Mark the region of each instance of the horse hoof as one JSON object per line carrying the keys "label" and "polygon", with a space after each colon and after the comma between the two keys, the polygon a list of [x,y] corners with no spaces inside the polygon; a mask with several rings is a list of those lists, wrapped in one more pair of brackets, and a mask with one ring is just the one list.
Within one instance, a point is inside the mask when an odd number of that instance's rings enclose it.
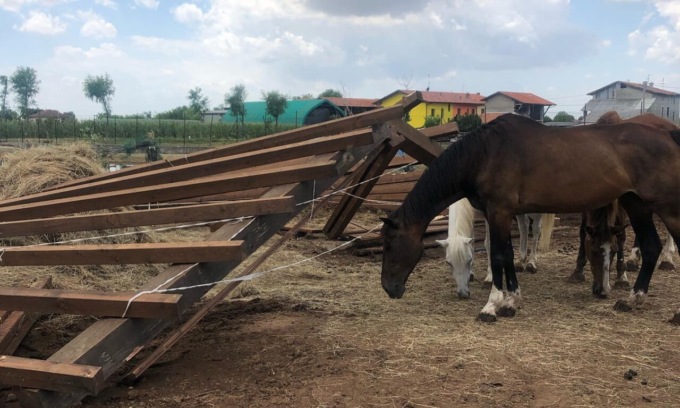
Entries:
{"label": "horse hoof", "polygon": [[630,285],[629,282],[625,281],[615,281],[614,285],[614,289],[619,289],[628,290],[630,289]]}
{"label": "horse hoof", "polygon": [[632,272],[636,272],[639,270],[639,266],[637,262],[633,261],[627,261],[626,264],[626,271]]}
{"label": "horse hoof", "polygon": [[668,271],[675,270],[675,269],[674,265],[670,262],[666,261],[662,261],[659,266],[658,269],[660,270],[664,270]]}
{"label": "horse hoof", "polygon": [[679,313],[675,313],[674,317],[668,321],[673,325],[680,326],[680,311]]}
{"label": "horse hoof", "polygon": [[629,303],[627,300],[619,300],[615,303],[614,308],[615,311],[624,312],[630,312],[634,309],[633,308]]}
{"label": "horse hoof", "polygon": [[585,274],[582,272],[574,272],[571,276],[567,278],[567,282],[570,283],[582,283],[586,281]]}
{"label": "horse hoof", "polygon": [[516,309],[513,307],[505,306],[501,306],[497,311],[497,316],[502,317],[514,317],[516,314]]}
{"label": "horse hoof", "polygon": [[525,268],[526,272],[527,272],[531,274],[536,274],[537,272],[537,268],[534,266],[530,264],[528,266],[527,264],[526,270]]}
{"label": "horse hoof", "polygon": [[477,320],[485,323],[493,323],[497,321],[496,315],[491,314],[487,313],[479,313],[477,317]]}
{"label": "horse hoof", "polygon": [[483,281],[482,283],[482,287],[485,289],[490,289],[492,286],[492,282],[490,281]]}
{"label": "horse hoof", "polygon": [[515,264],[515,271],[518,272],[523,272],[525,270],[523,265],[521,264]]}

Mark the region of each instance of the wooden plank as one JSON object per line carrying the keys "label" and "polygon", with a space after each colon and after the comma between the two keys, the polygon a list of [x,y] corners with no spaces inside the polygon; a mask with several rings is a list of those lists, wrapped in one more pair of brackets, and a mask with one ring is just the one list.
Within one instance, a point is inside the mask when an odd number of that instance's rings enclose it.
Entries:
{"label": "wooden plank", "polygon": [[428,165],[438,157],[443,152],[443,148],[438,143],[434,142],[412,127],[404,122],[394,120],[386,123],[391,129],[391,131],[396,133],[404,138],[400,146],[406,153],[415,158],[421,163]]}
{"label": "wooden plank", "polygon": [[[107,378],[120,368],[124,361],[152,339],[168,326],[168,321],[155,319],[102,319],[93,324],[51,357],[48,361],[97,365],[102,367]],[[302,210],[303,206],[297,206],[294,214],[279,214],[265,215],[233,224],[225,225],[207,239],[211,240],[244,240],[247,253],[252,253]],[[197,266],[173,265],[143,286],[141,290],[182,287],[218,281],[240,264],[236,261],[225,262],[204,263]],[[25,390],[19,394],[20,402],[27,407],[48,407],[53,408],[70,407],[84,397],[84,393],[58,393],[36,390]],[[315,183],[306,182],[279,186],[272,189],[262,197],[294,196],[296,202],[306,201],[314,192],[318,195],[333,184],[338,176],[326,178],[318,177]],[[212,286],[202,286],[182,291],[181,310],[186,310],[209,290]],[[369,148],[351,149],[351,155],[338,155],[335,159],[343,164],[340,168],[342,175],[368,152]]]}
{"label": "wooden plank", "polygon": [[387,193],[383,194],[369,194],[366,198],[371,200],[382,201],[387,201],[402,202],[405,198],[407,194],[408,193]]}
{"label": "wooden plank", "polygon": [[84,393],[90,395],[96,395],[105,387],[105,379],[101,368],[96,366],[68,364],[3,355],[0,359],[0,383],[10,386],[23,387],[30,387],[56,391]]}
{"label": "wooden plank", "polygon": [[215,241],[213,242],[152,243],[130,244],[69,245],[24,247],[3,247],[0,266],[28,266],[130,264],[177,263],[212,262],[244,259],[243,241]]}
{"label": "wooden plank", "polygon": [[239,173],[223,176],[116,191],[109,193],[102,193],[70,198],[24,204],[0,208],[0,219],[7,221],[13,221],[45,217],[124,206],[148,202],[161,202],[236,190],[276,185],[307,180],[313,177],[329,177],[337,174],[336,162],[323,158],[318,161],[312,161],[308,164],[290,166],[274,169]]}
{"label": "wooden plank", "polygon": [[[380,184],[376,184],[369,195],[369,197],[373,195],[386,194],[404,194],[409,193],[413,188],[416,182],[406,182],[404,183]],[[2,225],[0,223],[0,231],[2,231],[1,227]]]}
{"label": "wooden plank", "polygon": [[[366,159],[368,165],[364,171],[358,172],[356,177],[352,181],[359,184],[348,191],[349,195],[344,195],[341,199],[340,203],[336,208],[324,227],[324,232],[329,238],[333,239],[339,237],[343,232],[363,202],[377,181],[376,177],[383,173],[392,158],[397,151],[397,148],[385,143],[376,153],[375,157]],[[380,133],[383,125],[377,131],[381,136],[386,138],[387,133]]]}
{"label": "wooden plank", "polygon": [[453,137],[459,134],[459,127],[457,122],[453,121],[444,124],[428,128],[417,129],[426,137],[432,139],[448,137]]}
{"label": "wooden plank", "polygon": [[0,287],[0,308],[11,310],[38,313],[57,313],[94,316],[121,317],[129,303],[130,307],[124,315],[131,318],[158,318],[179,319],[179,304],[182,294],[163,294],[155,293],[142,295],[129,302],[136,292],[119,292],[115,293],[107,292],[67,290],[28,288],[11,287]]}
{"label": "wooden plank", "polygon": [[36,194],[0,201],[0,207],[6,207],[21,204],[83,196],[155,185],[161,185],[214,176],[219,174],[253,168],[259,166],[275,164],[277,168],[285,165],[284,161],[291,160],[317,155],[332,153],[345,149],[349,146],[364,146],[372,143],[373,137],[370,129],[365,129],[288,145],[254,151],[236,155],[177,166],[172,168],[149,171],[139,175],[133,175],[41,192]]}
{"label": "wooden plank", "polygon": [[192,205],[175,208],[129,211],[90,215],[85,215],[0,223],[0,237],[9,237],[82,231],[111,229],[143,226],[218,220],[244,216],[253,216],[293,211],[295,204],[291,196],[277,198],[249,200],[227,203]]}
{"label": "wooden plank", "polygon": [[256,139],[240,142],[221,147],[188,154],[181,158],[170,160],[159,161],[131,167],[69,182],[53,187],[55,189],[112,179],[164,168],[168,168],[233,155],[295,143],[315,138],[368,127],[390,120],[402,118],[411,106],[396,105],[391,107],[375,109],[371,111],[329,121],[267,136],[260,137]]}
{"label": "wooden plank", "polygon": [[421,171],[412,171],[410,172],[393,174],[383,175],[378,181],[378,185],[386,184],[401,183],[416,182],[422,176],[423,172]]}
{"label": "wooden plank", "polygon": [[[39,316],[37,313],[28,313],[21,311],[12,311],[0,321],[0,354],[7,355],[13,355]],[[30,286],[39,289],[45,289],[50,287],[52,281],[50,276],[39,279]]]}

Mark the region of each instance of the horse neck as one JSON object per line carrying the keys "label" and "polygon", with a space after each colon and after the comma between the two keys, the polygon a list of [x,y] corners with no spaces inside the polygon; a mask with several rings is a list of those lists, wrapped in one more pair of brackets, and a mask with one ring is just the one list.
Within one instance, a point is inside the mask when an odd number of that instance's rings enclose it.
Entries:
{"label": "horse neck", "polygon": [[478,163],[475,163],[474,158],[463,156],[461,160],[451,160],[450,156],[447,160],[437,160],[433,163],[432,167],[425,171],[412,190],[408,195],[399,209],[399,214],[407,224],[417,225],[424,231],[434,217],[439,214],[451,204],[465,197],[463,185],[467,183],[471,174],[475,173]]}
{"label": "horse neck", "polygon": [[460,236],[469,238],[472,237],[473,232],[474,214],[474,210],[470,203],[467,199],[462,199],[449,206],[449,229],[448,234],[450,238]]}

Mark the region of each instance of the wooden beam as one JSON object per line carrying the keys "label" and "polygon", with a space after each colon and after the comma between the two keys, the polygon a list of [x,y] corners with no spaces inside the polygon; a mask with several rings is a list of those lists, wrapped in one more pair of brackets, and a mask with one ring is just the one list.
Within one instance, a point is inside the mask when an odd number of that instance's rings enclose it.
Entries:
{"label": "wooden beam", "polygon": [[219,158],[181,165],[171,168],[148,171],[142,174],[137,174],[47,191],[31,195],[0,201],[0,207],[14,206],[29,203],[90,195],[109,192],[192,180],[262,166],[274,164],[278,167],[282,167],[282,162],[317,155],[332,153],[346,149],[351,146],[364,146],[373,143],[373,137],[370,128],[332,136],[281,146]]}
{"label": "wooden beam", "polygon": [[4,247],[0,262],[0,266],[28,266],[128,264],[179,263],[212,262],[235,260],[241,260],[245,258],[242,241],[216,241],[212,242],[153,243],[131,244],[69,245],[22,247]]}
{"label": "wooden beam", "polygon": [[38,313],[54,313],[114,317],[122,317],[129,303],[130,306],[125,314],[126,317],[135,318],[156,318],[179,319],[179,313],[178,304],[182,294],[165,294],[155,293],[142,295],[129,302],[136,293],[132,292],[120,293],[48,289],[9,287],[0,287],[0,308],[11,310]]}
{"label": "wooden beam", "polygon": [[66,364],[42,360],[32,359],[2,355],[0,359],[0,383],[10,386],[38,388],[47,390],[84,393],[90,395],[96,395],[105,387],[105,379],[101,368],[87,365]]}
{"label": "wooden beam", "polygon": [[385,123],[390,127],[392,132],[396,133],[404,138],[400,147],[408,154],[416,159],[421,163],[428,165],[438,157],[444,150],[438,143],[434,142],[414,128],[402,121],[395,120]]}
{"label": "wooden beam", "polygon": [[226,203],[193,205],[171,208],[117,212],[101,214],[73,216],[0,223],[0,237],[9,237],[82,231],[111,229],[164,224],[208,221],[247,216],[292,212],[295,205],[292,197],[280,197],[278,198],[248,200]]}
{"label": "wooden beam", "polygon": [[[40,314],[34,313],[27,313],[23,311],[10,311],[0,322],[0,354],[5,355],[12,355],[19,346],[30,329],[38,318]],[[37,289],[45,289],[50,287],[52,282],[51,277],[47,276],[39,279],[30,286]]]}
{"label": "wooden beam", "polygon": [[288,166],[274,169],[245,172],[195,180],[136,188],[111,192],[11,206],[0,208],[0,219],[7,221],[13,221],[47,217],[130,205],[148,202],[160,202],[252,188],[276,185],[307,180],[313,177],[329,177],[337,174],[336,162],[323,157],[317,161],[312,160],[307,164]]}
{"label": "wooden beam", "polygon": [[423,135],[431,139],[443,138],[446,137],[450,138],[456,136],[459,132],[459,127],[457,122],[453,121],[444,124],[432,127],[420,129],[419,130]]}
{"label": "wooden beam", "polygon": [[57,189],[75,185],[84,184],[142,173],[153,170],[178,166],[233,155],[295,143],[315,138],[363,128],[395,119],[401,119],[407,111],[401,104],[389,107],[376,109],[371,111],[354,115],[271,135],[232,144],[223,147],[206,150],[186,155],[179,159],[159,161],[131,167],[69,182],[56,186],[52,189]]}
{"label": "wooden beam", "polygon": [[352,181],[358,185],[347,191],[350,195],[345,194],[342,198],[324,227],[324,232],[329,238],[334,239],[338,237],[342,234],[349,223],[377,181],[377,177],[383,173],[389,163],[397,152],[397,148],[393,147],[388,144],[383,144],[379,149],[375,151],[375,155],[366,159],[367,166],[356,174]]}
{"label": "wooden beam", "polygon": [[[103,319],[94,323],[56,353],[50,357],[48,361],[83,364],[101,365],[106,378],[113,374],[131,356],[168,326],[168,321],[156,319]],[[294,214],[275,214],[261,216],[238,223],[225,225],[207,239],[211,240],[243,240],[248,254],[252,253],[302,210],[303,206],[297,206]],[[173,265],[144,285],[141,290],[182,287],[218,281],[240,264],[236,261],[204,263],[197,266]],[[84,393],[57,393],[35,390],[25,390],[18,395],[22,404],[29,407],[48,407],[53,408],[70,407],[84,397]],[[304,182],[274,187],[262,197],[294,196],[296,202],[307,201],[313,193],[319,194],[332,185],[338,176],[325,178],[320,176],[314,182]],[[212,286],[203,286],[183,291],[181,310],[185,310],[210,290]],[[346,160],[342,160],[342,154],[335,157],[341,164],[342,175],[368,152],[368,148],[351,149],[351,155],[344,155]]]}

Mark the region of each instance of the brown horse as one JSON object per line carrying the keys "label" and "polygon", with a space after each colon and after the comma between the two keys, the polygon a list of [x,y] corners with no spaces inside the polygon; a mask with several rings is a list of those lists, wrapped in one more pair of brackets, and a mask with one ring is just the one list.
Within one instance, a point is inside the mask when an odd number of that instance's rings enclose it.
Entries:
{"label": "brown horse", "polygon": [[[615,257],[617,258],[616,266],[617,276],[615,283],[615,287],[629,288],[624,262],[623,249],[626,237],[625,232],[627,217],[624,210],[617,199],[607,206],[586,212],[583,217],[581,243],[584,255],[590,264],[593,277],[592,291],[594,295],[603,298],[607,298],[611,290],[609,272]],[[581,250],[578,255],[581,256]]]}
{"label": "brown horse", "polygon": [[[535,212],[544,213],[569,213],[586,211],[605,206],[618,198],[628,214],[633,228],[640,240],[643,263],[630,296],[615,303],[615,309],[628,312],[645,300],[654,267],[662,247],[652,220],[654,212],[660,217],[677,243],[680,236],[680,133],[632,123],[564,128],[549,128],[530,119],[515,115],[504,115],[451,145],[422,176],[399,208],[384,220],[382,231],[384,251],[381,278],[383,288],[393,298],[400,298],[404,294],[408,277],[422,256],[424,232],[431,220],[453,202],[465,197],[485,215],[490,229],[493,284],[488,302],[479,314],[481,321],[495,321],[497,316],[513,316],[521,296],[514,265],[510,233],[512,219],[515,215]],[[502,292],[504,274],[507,293]]]}

